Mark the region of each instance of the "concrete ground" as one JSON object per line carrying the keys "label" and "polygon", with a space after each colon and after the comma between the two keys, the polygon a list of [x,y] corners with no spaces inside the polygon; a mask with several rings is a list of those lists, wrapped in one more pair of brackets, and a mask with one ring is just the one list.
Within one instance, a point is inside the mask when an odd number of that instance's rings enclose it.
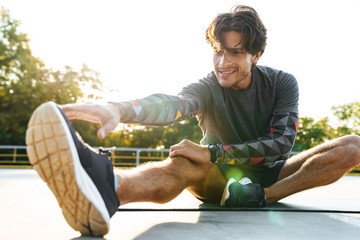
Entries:
{"label": "concrete ground", "polygon": [[334,184],[296,194],[283,200],[260,211],[251,211],[251,209],[236,209],[231,211],[212,205],[203,204],[186,191],[172,201],[163,205],[148,203],[136,203],[123,206],[112,218],[110,232],[103,238],[84,237],[70,228],[64,219],[55,198],[33,169],[0,169],[0,239],[143,239],[169,239],[174,240],[207,239],[278,239],[358,239],[360,232],[360,177],[354,176],[345,176]]}

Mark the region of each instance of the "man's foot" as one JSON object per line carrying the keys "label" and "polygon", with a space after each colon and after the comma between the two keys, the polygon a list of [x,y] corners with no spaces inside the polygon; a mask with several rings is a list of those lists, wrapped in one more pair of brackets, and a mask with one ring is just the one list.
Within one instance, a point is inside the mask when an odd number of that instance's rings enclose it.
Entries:
{"label": "man's foot", "polygon": [[117,211],[119,204],[114,187],[114,176],[112,163],[107,156],[95,152],[84,144],[71,125],[70,121],[58,106],[52,102],[48,102],[38,107],[34,112],[29,122],[26,134],[27,153],[30,161],[34,168],[40,176],[47,184],[55,196],[62,210],[63,215],[70,226],[84,235],[104,236],[109,230],[109,225],[110,217]]}
{"label": "man's foot", "polygon": [[241,179],[238,183],[235,179],[231,178],[227,183],[224,190],[220,204],[221,206],[232,207],[264,207],[266,204],[266,198],[265,193],[262,187],[258,184],[252,183],[250,179],[246,178]]}

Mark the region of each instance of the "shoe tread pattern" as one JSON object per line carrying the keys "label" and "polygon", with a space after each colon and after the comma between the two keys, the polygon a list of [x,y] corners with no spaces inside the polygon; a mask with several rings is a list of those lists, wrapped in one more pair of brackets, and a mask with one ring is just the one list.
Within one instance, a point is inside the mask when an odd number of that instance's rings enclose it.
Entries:
{"label": "shoe tread pattern", "polygon": [[61,122],[52,106],[48,104],[43,104],[34,112],[29,122],[26,134],[26,141],[28,157],[30,162],[39,175],[47,184],[55,196],[66,220],[71,227],[85,235],[103,236],[109,231],[108,226],[101,216],[99,212],[92,204],[82,193],[75,181],[74,167],[69,145]]}

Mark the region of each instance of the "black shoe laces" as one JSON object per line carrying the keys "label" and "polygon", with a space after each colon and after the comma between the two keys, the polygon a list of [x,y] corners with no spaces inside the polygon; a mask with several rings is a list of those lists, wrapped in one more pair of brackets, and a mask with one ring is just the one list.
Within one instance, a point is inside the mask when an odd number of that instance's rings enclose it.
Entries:
{"label": "black shoe laces", "polygon": [[109,156],[107,157],[111,157],[112,156],[112,152],[110,150],[106,149],[104,149],[100,147],[98,150],[99,152],[99,154]]}

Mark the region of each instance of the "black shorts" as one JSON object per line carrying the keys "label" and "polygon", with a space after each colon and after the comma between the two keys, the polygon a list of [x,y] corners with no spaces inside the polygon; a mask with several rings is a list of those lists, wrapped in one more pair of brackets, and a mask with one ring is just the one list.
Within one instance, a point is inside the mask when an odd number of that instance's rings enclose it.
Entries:
{"label": "black shorts", "polygon": [[285,160],[281,160],[276,162],[274,167],[267,169],[254,169],[254,167],[250,167],[245,165],[235,165],[221,164],[217,164],[217,165],[223,174],[227,181],[231,178],[233,178],[237,181],[247,176],[253,183],[257,183],[261,185],[261,186],[265,188],[270,186],[276,182],[278,178],[280,171],[285,164]]}

